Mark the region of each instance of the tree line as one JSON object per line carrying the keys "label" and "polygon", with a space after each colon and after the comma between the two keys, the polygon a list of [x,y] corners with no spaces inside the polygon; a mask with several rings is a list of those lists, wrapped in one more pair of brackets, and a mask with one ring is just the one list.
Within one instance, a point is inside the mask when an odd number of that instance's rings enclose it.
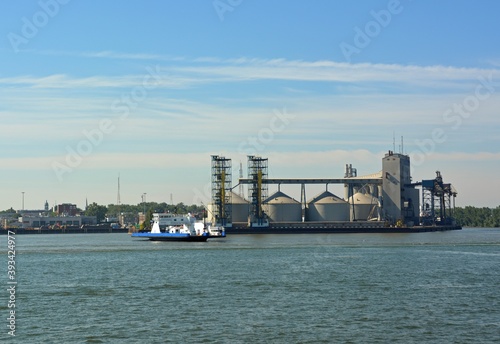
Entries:
{"label": "tree line", "polygon": [[199,205],[186,205],[182,202],[175,205],[164,203],[148,202],[132,205],[120,204],[122,205],[111,204],[107,206],[99,205],[94,202],[87,207],[83,214],[89,216],[96,216],[99,223],[107,217],[116,217],[120,214],[132,214],[145,213],[150,217],[152,213],[166,213],[185,214],[190,213],[199,216],[203,213],[204,207]]}
{"label": "tree line", "polygon": [[[151,213],[164,213],[185,214],[190,213],[201,219],[204,211],[204,206],[200,205],[186,205],[182,202],[175,205],[173,204],[150,202],[140,203],[136,205],[131,205],[123,204],[119,205],[113,204],[109,204],[108,206],[100,205],[94,202],[94,203],[88,205],[85,210],[78,209],[78,213],[89,216],[96,216],[98,222],[103,222],[106,217],[116,218],[121,214],[133,214],[144,213],[151,217]],[[6,210],[0,211],[0,216],[15,219],[19,217],[21,214],[12,208]],[[47,215],[55,216],[54,212],[50,210]]]}
{"label": "tree line", "polygon": [[[185,214],[190,213],[201,218],[202,214],[204,210],[204,206],[198,205],[186,205],[181,202],[175,205],[165,203],[147,202],[134,205],[128,205],[124,204],[120,205],[112,204],[105,206],[94,203],[90,204],[85,211],[82,211],[83,215],[96,216],[98,221],[102,221],[107,217],[115,217],[123,213],[136,214],[142,212],[147,214],[158,213],[165,213],[167,212],[179,214]],[[464,227],[485,227],[487,228],[500,227],[500,206],[495,208],[466,206],[455,208],[452,215],[455,219],[457,223]],[[0,211],[0,215],[15,217],[19,216],[14,209],[11,208],[6,210]]]}
{"label": "tree line", "polygon": [[464,227],[484,227],[489,228],[496,227],[496,228],[500,227],[500,206],[495,208],[467,206],[462,208],[460,207],[456,207],[453,212],[453,216],[457,223]]}

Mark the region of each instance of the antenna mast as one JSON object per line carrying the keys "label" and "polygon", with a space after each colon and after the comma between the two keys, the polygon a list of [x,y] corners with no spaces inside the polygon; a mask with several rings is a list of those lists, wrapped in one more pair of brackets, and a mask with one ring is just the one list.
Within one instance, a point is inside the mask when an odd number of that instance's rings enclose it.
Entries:
{"label": "antenna mast", "polygon": [[120,173],[118,176],[118,183],[117,200],[117,215],[118,221],[120,224],[120,217],[121,213],[120,208],[121,203],[120,190]]}
{"label": "antenna mast", "polygon": [[[244,191],[243,184],[240,184],[239,187],[239,197],[240,195],[243,199],[244,197]],[[239,178],[242,179],[243,177],[243,171],[242,164],[240,161]]]}
{"label": "antenna mast", "polygon": [[117,204],[119,207],[121,203],[120,194],[120,173],[118,176],[118,184],[117,199]]}

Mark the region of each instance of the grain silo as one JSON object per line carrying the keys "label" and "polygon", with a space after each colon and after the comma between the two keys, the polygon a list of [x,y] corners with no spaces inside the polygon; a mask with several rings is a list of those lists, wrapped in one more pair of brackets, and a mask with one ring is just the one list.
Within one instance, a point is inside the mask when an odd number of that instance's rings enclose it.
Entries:
{"label": "grain silo", "polygon": [[377,198],[365,193],[358,192],[349,198],[350,210],[350,217],[351,221],[357,220],[358,221],[364,221],[372,219],[377,217],[377,212],[378,202]]}
{"label": "grain silo", "polygon": [[249,210],[250,206],[249,201],[248,201],[239,195],[233,192],[231,197],[232,201],[232,222],[235,223],[246,223],[248,222]]}
{"label": "grain silo", "polygon": [[306,221],[318,221],[322,222],[337,221],[350,221],[349,203],[338,197],[331,192],[325,191],[313,198],[308,203],[306,214]]}
{"label": "grain silo", "polygon": [[208,203],[206,207],[207,212],[207,216],[206,220],[210,223],[215,224],[216,220],[214,216],[214,212],[213,210],[214,208],[213,203]]}
{"label": "grain silo", "polygon": [[278,190],[277,192],[265,200],[263,206],[264,211],[267,215],[270,222],[301,222],[302,214],[302,208],[301,203]]}

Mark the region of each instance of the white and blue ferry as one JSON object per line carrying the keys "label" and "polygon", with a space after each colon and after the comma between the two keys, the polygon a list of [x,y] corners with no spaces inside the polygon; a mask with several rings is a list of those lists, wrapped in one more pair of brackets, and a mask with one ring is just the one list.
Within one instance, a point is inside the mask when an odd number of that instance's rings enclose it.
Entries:
{"label": "white and blue ferry", "polygon": [[209,238],[222,238],[226,236],[224,227],[212,227],[201,222],[196,222],[195,217],[190,214],[185,215],[163,214],[153,214],[153,224],[151,232],[144,232],[132,233],[132,237],[139,238],[147,238],[153,241],[194,241],[201,242],[205,241]]}

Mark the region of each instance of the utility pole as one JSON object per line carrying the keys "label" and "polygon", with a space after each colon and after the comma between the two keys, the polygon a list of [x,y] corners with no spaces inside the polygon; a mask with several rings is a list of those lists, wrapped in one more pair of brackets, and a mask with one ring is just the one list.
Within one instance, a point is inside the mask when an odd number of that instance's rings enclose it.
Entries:
{"label": "utility pole", "polygon": [[118,183],[117,200],[117,216],[118,222],[121,226],[122,225],[121,220],[120,222],[121,214],[121,205],[120,188],[120,174],[118,174]]}
{"label": "utility pole", "polygon": [[145,217],[145,209],[146,197],[146,193],[143,193],[141,197],[142,197],[143,207],[143,213]]}
{"label": "utility pole", "polygon": [[[244,197],[244,193],[243,184],[240,184],[239,187],[239,197],[240,195],[243,199]],[[239,178],[242,179],[243,177],[243,171],[242,164],[240,161],[239,174]]]}

